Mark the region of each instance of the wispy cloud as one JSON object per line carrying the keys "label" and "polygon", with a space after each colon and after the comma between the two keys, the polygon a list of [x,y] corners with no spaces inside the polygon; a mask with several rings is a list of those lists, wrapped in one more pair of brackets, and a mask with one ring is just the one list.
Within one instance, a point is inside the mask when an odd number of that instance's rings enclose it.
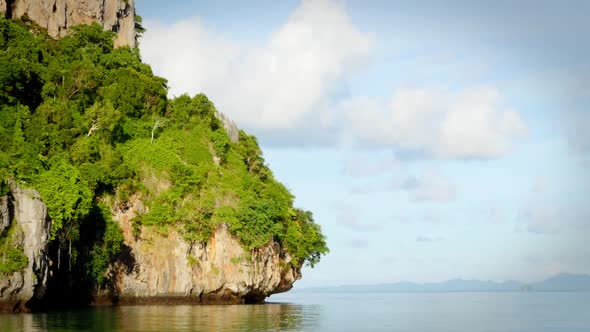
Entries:
{"label": "wispy cloud", "polygon": [[337,223],[342,226],[355,231],[366,232],[377,231],[383,228],[383,224],[376,222],[363,222],[360,216],[361,211],[350,206],[340,206],[338,212]]}
{"label": "wispy cloud", "polygon": [[577,250],[570,252],[564,252],[558,253],[552,252],[533,254],[527,254],[522,257],[522,262],[530,267],[527,268],[537,269],[543,272],[544,275],[549,276],[564,272],[573,273],[590,273],[590,251],[584,248],[576,248]]}
{"label": "wispy cloud", "polygon": [[440,242],[444,240],[444,238],[440,237],[419,236],[418,236],[416,239],[416,242],[420,243],[431,242]]}
{"label": "wispy cloud", "polygon": [[487,221],[492,224],[501,224],[505,223],[508,219],[507,211],[498,205],[491,205],[490,207],[485,210],[484,217],[485,221]]}
{"label": "wispy cloud", "polygon": [[416,216],[404,215],[396,214],[391,216],[391,221],[398,223],[405,224],[417,222],[415,223],[421,223],[438,224],[442,221],[442,216],[436,211],[431,210],[427,210]]}
{"label": "wispy cloud", "polygon": [[575,197],[565,200],[558,193],[552,192],[552,185],[545,179],[535,179],[528,197],[521,208],[519,214],[519,219],[524,222],[528,231],[532,233],[541,234],[550,234],[559,233],[568,230],[590,230],[590,206],[585,198]]}
{"label": "wispy cloud", "polygon": [[366,177],[372,177],[384,174],[389,173],[400,168],[401,164],[394,154],[390,152],[390,154],[384,157],[381,157],[375,161],[375,158],[369,154],[357,154],[345,161],[343,169],[343,173],[348,176],[361,178]]}
{"label": "wispy cloud", "polygon": [[[563,116],[565,117],[566,129],[566,133],[569,145],[577,152],[586,157],[590,157],[590,110],[586,111],[572,111],[564,112]],[[587,101],[590,101],[589,97]]]}
{"label": "wispy cloud", "polygon": [[366,248],[369,246],[369,242],[367,239],[363,238],[356,237],[351,239],[347,243],[349,247],[356,248]]}
{"label": "wispy cloud", "polygon": [[411,175],[399,178],[394,178],[391,184],[391,188],[395,190],[402,190],[407,191],[412,201],[417,202],[436,202],[441,203],[453,201],[456,197],[456,189],[451,179],[434,170],[428,170],[419,177]]}
{"label": "wispy cloud", "polygon": [[400,174],[395,176],[389,181],[372,182],[354,185],[349,188],[349,192],[356,195],[375,194],[373,193],[396,191],[403,191],[407,193],[410,201],[418,203],[444,203],[454,201],[457,196],[457,190],[453,180],[434,169],[429,169],[418,175],[401,173],[401,168],[396,169]]}

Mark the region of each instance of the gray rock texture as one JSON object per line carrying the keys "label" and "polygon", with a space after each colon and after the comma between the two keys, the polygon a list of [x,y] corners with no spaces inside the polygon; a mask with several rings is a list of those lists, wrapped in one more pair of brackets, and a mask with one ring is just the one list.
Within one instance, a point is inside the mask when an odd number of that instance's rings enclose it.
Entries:
{"label": "gray rock texture", "polygon": [[27,302],[43,298],[46,289],[49,267],[49,259],[47,253],[47,248],[49,240],[50,224],[47,215],[46,205],[41,201],[39,193],[34,190],[22,188],[11,182],[11,192],[0,200],[0,211],[5,205],[8,216],[14,216],[14,220],[9,220],[9,225],[13,222],[16,229],[14,241],[21,246],[28,261],[28,265],[24,270],[8,276],[0,276],[0,308],[15,311],[28,311]]}
{"label": "gray rock texture", "polygon": [[12,215],[11,214],[12,210],[10,206],[11,202],[8,195],[4,196],[0,196],[0,237],[4,232],[10,225],[11,219],[12,219]]}
{"label": "gray rock texture", "polygon": [[115,217],[123,231],[126,245],[130,250],[128,259],[123,259],[112,267],[109,273],[110,279],[115,281],[112,288],[102,291],[103,298],[115,298],[121,303],[151,303],[170,302],[227,303],[259,302],[271,294],[288,291],[300,276],[299,267],[293,267],[289,264],[291,260],[287,253],[283,252],[277,243],[271,243],[252,252],[246,251],[238,240],[228,232],[227,226],[223,224],[219,225],[211,239],[205,243],[190,244],[175,230],[168,231],[166,235],[159,234],[154,228],[142,227],[140,235],[136,237],[130,220],[145,207],[135,198],[127,211],[115,213]]}
{"label": "gray rock texture", "polygon": [[[132,198],[123,211],[115,211],[114,216],[123,232],[126,251],[109,268],[107,278],[111,283],[96,293],[95,304],[188,303],[237,303],[260,302],[272,294],[288,291],[301,276],[299,266],[292,266],[290,256],[282,250],[278,243],[273,242],[252,251],[245,250],[241,243],[229,231],[225,224],[219,225],[209,241],[202,243],[188,243],[173,226],[163,234],[154,227],[142,227],[139,233],[134,234],[132,219],[146,209],[138,198]],[[22,188],[12,183],[10,193],[0,199],[0,210],[14,216],[10,226],[17,227],[12,240],[23,248],[28,264],[24,270],[7,275],[0,275],[0,309],[4,311],[29,312],[31,301],[43,300],[48,283],[50,260],[48,253],[50,226],[46,207],[35,190]]]}
{"label": "gray rock texture", "polygon": [[126,46],[135,47],[136,43],[134,0],[15,0],[0,0],[0,12],[10,18],[19,18],[26,16],[48,31],[50,36],[57,38],[67,35],[69,28],[76,25],[96,22],[103,26],[105,30],[116,32],[117,36],[115,43],[115,47]]}
{"label": "gray rock texture", "polygon": [[220,119],[229,137],[231,142],[236,143],[239,141],[239,130],[236,124],[228,117],[225,114],[217,112],[219,113],[216,113],[217,118]]}

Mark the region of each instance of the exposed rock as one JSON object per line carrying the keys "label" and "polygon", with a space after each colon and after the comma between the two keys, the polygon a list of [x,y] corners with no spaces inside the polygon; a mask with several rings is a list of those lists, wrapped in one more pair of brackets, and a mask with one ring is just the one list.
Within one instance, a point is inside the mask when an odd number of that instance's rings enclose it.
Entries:
{"label": "exposed rock", "polygon": [[236,124],[224,114],[219,112],[215,114],[219,120],[220,119],[229,137],[231,142],[236,143],[239,141],[239,129],[238,129]]}
{"label": "exposed rock", "polygon": [[111,297],[122,303],[186,302],[209,303],[232,303],[261,302],[271,294],[288,291],[300,276],[299,267],[291,267],[289,255],[282,251],[278,243],[271,243],[252,252],[246,251],[237,239],[229,233],[226,225],[220,225],[209,242],[191,245],[177,231],[172,229],[166,235],[158,234],[154,228],[142,227],[140,237],[134,236],[131,219],[144,208],[139,200],[134,199],[129,209],[123,212],[116,213],[115,218],[123,230],[126,246],[130,247],[130,252],[110,270],[111,278],[115,281],[110,290],[102,290],[102,299]]}
{"label": "exposed rock", "polygon": [[[210,240],[205,243],[192,244],[186,241],[179,232],[172,227],[165,234],[159,233],[155,227],[142,227],[139,236],[134,235],[132,219],[138,214],[146,211],[139,199],[134,198],[120,211],[114,214],[114,218],[123,230],[125,250],[108,271],[109,286],[95,294],[95,304],[128,303],[244,303],[261,302],[270,295],[290,290],[294,282],[301,277],[299,266],[292,266],[290,256],[282,250],[278,243],[272,242],[251,252],[244,249],[239,240],[229,233],[227,225],[220,224]],[[11,184],[11,193],[1,200],[7,215],[13,215],[14,226],[19,228],[16,242],[23,248],[29,263],[25,269],[0,278],[0,311],[30,311],[36,303],[43,303],[49,275],[49,261],[48,249],[50,225],[45,205],[36,191]]]}
{"label": "exposed rock", "polygon": [[47,253],[47,247],[49,240],[50,223],[48,219],[46,205],[42,202],[38,192],[31,189],[24,189],[11,182],[11,193],[5,198],[8,216],[14,216],[14,220],[8,222],[14,222],[17,229],[18,242],[23,248],[24,253],[28,261],[27,267],[22,271],[16,272],[9,276],[0,278],[0,309],[16,311],[29,311],[31,302],[42,299],[47,284],[49,261]]}
{"label": "exposed rock", "polygon": [[0,11],[10,18],[19,18],[26,16],[48,31],[49,35],[55,38],[66,36],[69,28],[76,25],[96,22],[103,26],[105,30],[116,32],[117,36],[115,43],[116,47],[128,45],[134,48],[136,44],[134,0],[9,0],[0,0]]}
{"label": "exposed rock", "polygon": [[0,237],[3,233],[5,229],[6,230],[10,225],[10,222],[12,218],[10,214],[11,210],[9,205],[10,203],[9,196],[7,195],[5,196],[1,196],[0,199]]}

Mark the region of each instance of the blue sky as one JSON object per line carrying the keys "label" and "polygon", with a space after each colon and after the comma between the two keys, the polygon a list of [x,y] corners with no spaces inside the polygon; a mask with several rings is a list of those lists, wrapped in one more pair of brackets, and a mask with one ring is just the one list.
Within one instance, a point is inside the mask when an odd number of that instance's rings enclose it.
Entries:
{"label": "blue sky", "polygon": [[205,92],[221,111],[236,121],[240,127],[258,136],[267,160],[278,179],[294,192],[297,205],[312,211],[327,236],[331,252],[315,269],[304,269],[304,277],[296,286],[374,283],[402,281],[438,281],[457,277],[483,279],[536,281],[560,272],[590,273],[590,247],[586,242],[590,235],[590,108],[590,46],[588,42],[590,2],[572,1],[566,6],[557,1],[495,1],[486,3],[465,1],[380,1],[227,1],[205,2],[167,1],[137,1],[137,13],[143,16],[147,31],[140,42],[143,60],[151,64],[155,72],[169,80],[170,96]]}

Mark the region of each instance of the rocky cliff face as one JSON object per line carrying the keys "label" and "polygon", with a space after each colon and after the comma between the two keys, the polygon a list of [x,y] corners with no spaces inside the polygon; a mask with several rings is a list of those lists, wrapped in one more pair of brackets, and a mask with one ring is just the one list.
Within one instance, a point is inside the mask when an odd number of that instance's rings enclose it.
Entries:
{"label": "rocky cliff face", "polygon": [[116,47],[128,45],[134,48],[136,44],[134,0],[15,0],[0,0],[0,10],[7,18],[19,18],[26,16],[42,27],[46,28],[50,36],[56,38],[65,36],[71,26],[96,22],[100,24],[107,30],[118,33],[115,42]]}
{"label": "rocky cliff face", "polygon": [[239,141],[239,130],[235,122],[233,121],[223,113],[216,113],[216,117],[222,121],[224,128],[226,131],[229,137],[231,142],[236,143]]}
{"label": "rocky cliff face", "polygon": [[220,225],[207,243],[188,244],[177,231],[172,230],[165,235],[158,234],[155,229],[142,227],[139,237],[134,236],[131,220],[138,212],[144,209],[140,201],[135,199],[127,210],[116,213],[115,218],[124,232],[125,244],[131,250],[110,270],[110,279],[114,281],[110,288],[101,292],[102,301],[110,299],[124,303],[185,302],[210,303],[236,303],[261,302],[271,294],[288,291],[300,276],[299,268],[290,267],[290,257],[282,251],[277,243],[271,243],[252,252],[245,251],[240,242],[229,233],[225,225]]}
{"label": "rocky cliff face", "polygon": [[22,188],[11,182],[11,192],[7,195],[0,198],[0,235],[11,226],[16,228],[13,235],[14,241],[23,247],[24,254],[27,259],[27,266],[23,271],[15,272],[7,276],[0,275],[0,309],[15,311],[28,310],[32,303],[42,299],[45,293],[47,283],[49,264],[49,259],[47,253],[47,247],[49,240],[49,232],[50,226],[45,205],[41,200],[37,191]]}
{"label": "rocky cliff face", "polygon": [[[126,249],[108,271],[108,286],[93,294],[94,304],[139,303],[248,303],[261,302],[270,295],[290,290],[294,282],[301,277],[300,268],[291,266],[291,257],[276,243],[272,242],[251,252],[245,250],[239,241],[229,233],[226,225],[220,225],[210,240],[204,243],[189,244],[173,227],[163,234],[150,227],[142,227],[139,234],[134,234],[132,219],[146,209],[136,197],[130,201],[124,210],[114,213],[114,217],[123,231]],[[21,246],[28,261],[25,270],[6,275],[0,275],[0,311],[30,311],[39,303],[44,307],[51,307],[51,303],[44,303],[48,280],[53,276],[49,273],[51,262],[48,249],[50,224],[45,205],[36,191],[11,184],[11,193],[0,198],[0,236],[11,227],[16,227],[14,242]]]}

